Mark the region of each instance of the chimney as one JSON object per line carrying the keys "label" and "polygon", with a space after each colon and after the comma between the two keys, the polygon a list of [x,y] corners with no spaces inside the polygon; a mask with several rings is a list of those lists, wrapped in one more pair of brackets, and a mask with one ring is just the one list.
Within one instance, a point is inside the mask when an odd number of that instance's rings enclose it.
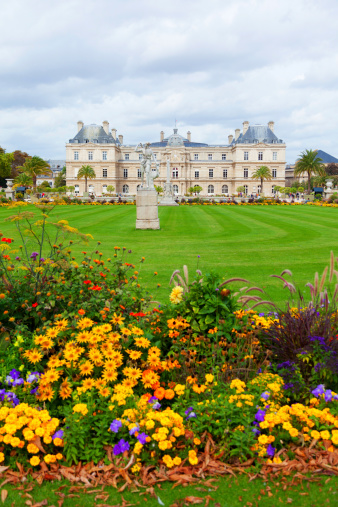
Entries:
{"label": "chimney", "polygon": [[239,137],[240,133],[240,129],[235,129],[235,140],[236,142]]}
{"label": "chimney", "polygon": [[249,127],[249,121],[244,121],[243,124],[243,136],[246,133]]}
{"label": "chimney", "polygon": [[122,146],[123,144],[123,135],[119,135],[118,138],[119,141]]}
{"label": "chimney", "polygon": [[164,131],[161,131],[160,134],[160,141],[162,142],[164,138]]}
{"label": "chimney", "polygon": [[103,128],[107,135],[109,135],[109,122],[107,121],[103,121]]}
{"label": "chimney", "polygon": [[187,138],[190,143],[191,141],[191,133],[189,130],[187,133]]}
{"label": "chimney", "polygon": [[228,138],[228,144],[230,145],[232,143],[233,139],[233,135],[229,135]]}
{"label": "chimney", "polygon": [[272,121],[271,120],[268,124],[268,128],[273,132],[274,132],[274,122]]}
{"label": "chimney", "polygon": [[77,124],[78,132],[83,128],[84,124],[82,121],[78,121]]}
{"label": "chimney", "polygon": [[114,127],[111,132],[114,139],[116,140],[116,133],[117,131]]}

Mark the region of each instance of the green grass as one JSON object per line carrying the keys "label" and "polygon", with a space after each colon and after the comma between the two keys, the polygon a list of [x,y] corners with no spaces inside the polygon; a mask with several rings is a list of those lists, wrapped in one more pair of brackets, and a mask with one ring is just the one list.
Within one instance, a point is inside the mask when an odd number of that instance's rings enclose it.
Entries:
{"label": "green grass", "polygon": [[126,489],[123,493],[119,493],[112,487],[104,486],[89,487],[87,492],[81,482],[71,485],[66,481],[50,483],[45,481],[40,487],[35,483],[26,483],[22,486],[25,490],[19,490],[7,484],[3,487],[9,492],[4,504],[19,507],[26,505],[27,500],[32,501],[30,505],[48,499],[48,506],[57,506],[59,500],[64,499],[63,507],[88,507],[104,505],[113,507],[129,505],[153,507],[161,505],[166,507],[192,505],[191,501],[184,501],[188,497],[195,497],[204,499],[199,505],[205,506],[208,498],[210,507],[217,505],[221,507],[275,507],[283,505],[292,505],[296,507],[313,507],[338,506],[338,477],[315,476],[311,477],[312,482],[291,477],[285,478],[280,476],[271,481],[256,479],[250,482],[248,478],[242,475],[235,478],[229,476],[204,483],[202,482],[184,487],[177,487],[172,483],[161,483],[153,488],[153,496],[146,488],[133,492]]}
{"label": "green grass", "polygon": [[[290,295],[277,279],[269,278],[270,274],[279,274],[285,268],[290,268],[298,285],[305,291],[305,283],[312,281],[315,271],[321,273],[328,262],[331,249],[338,255],[338,209],[304,206],[223,206],[159,207],[161,230],[135,230],[136,206],[63,206],[55,209],[52,214],[59,219],[66,219],[82,232],[93,234],[94,238],[101,241],[100,250],[107,256],[112,254],[114,245],[133,250],[127,261],[136,264],[136,269],[140,268],[141,279],[154,295],[157,300],[166,301],[168,296],[168,282],[173,271],[187,263],[192,276],[196,268],[199,254],[199,266],[202,271],[216,270],[226,278],[236,276],[247,278],[252,283],[265,289],[269,298],[280,304]],[[13,223],[0,223],[0,228],[5,235],[17,236]],[[14,212],[0,207],[0,217],[7,217]],[[76,247],[76,256],[80,260],[82,247]],[[143,255],[146,259],[145,264],[139,266],[138,261]],[[96,250],[96,243],[92,241],[92,248]],[[161,283],[161,288],[157,290],[157,283]],[[153,275],[154,271],[158,272],[157,277]],[[34,209],[31,205],[25,209]]]}

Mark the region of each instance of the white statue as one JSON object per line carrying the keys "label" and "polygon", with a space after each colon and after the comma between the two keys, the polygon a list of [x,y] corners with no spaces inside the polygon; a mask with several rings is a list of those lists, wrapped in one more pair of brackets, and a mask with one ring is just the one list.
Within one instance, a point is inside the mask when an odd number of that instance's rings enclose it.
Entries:
{"label": "white statue", "polygon": [[[141,170],[141,188],[150,189],[154,189],[154,179],[159,176],[159,162],[155,158],[153,153],[150,147],[150,143],[146,143],[143,146],[140,142],[135,149],[136,152],[142,153],[142,157],[140,166]],[[154,172],[151,167],[151,166],[154,161],[156,168]]]}
{"label": "white statue", "polygon": [[170,162],[168,158],[167,161],[167,180],[165,184],[164,185],[164,197],[173,197],[173,186],[171,182],[170,181]]}

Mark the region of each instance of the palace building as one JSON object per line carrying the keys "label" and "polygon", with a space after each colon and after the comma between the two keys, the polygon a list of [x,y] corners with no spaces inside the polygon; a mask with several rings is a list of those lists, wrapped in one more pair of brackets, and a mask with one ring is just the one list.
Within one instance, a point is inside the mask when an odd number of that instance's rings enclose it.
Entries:
{"label": "palace building", "polygon": [[[227,144],[209,145],[205,143],[192,141],[191,133],[187,132],[186,137],[180,135],[176,127],[168,137],[161,130],[159,141],[150,143],[154,156],[160,164],[160,176],[155,180],[155,184],[163,187],[167,173],[167,160],[170,160],[170,172],[175,194],[181,196],[187,194],[189,188],[198,185],[202,187],[201,196],[213,196],[220,195],[230,196],[237,193],[237,187],[244,187],[244,191],[247,195],[260,193],[260,181],[252,178],[254,171],[263,165],[270,168],[272,176],[271,181],[264,181],[263,191],[266,196],[273,195],[275,185],[285,186],[285,154],[286,146],[283,140],[279,139],[274,132],[274,122],[270,122],[266,125],[251,125],[245,120],[242,130],[237,128],[234,135],[229,135]],[[79,120],[77,133],[66,145],[66,174],[67,186],[74,186],[76,195],[83,195],[85,184],[83,179],[77,180],[78,170],[84,165],[89,165],[95,170],[96,179],[88,181],[88,191],[98,196],[106,194],[108,186],[114,186],[114,192],[125,195],[135,195],[141,180],[140,161],[140,154],[135,151],[136,146],[125,144],[122,135],[117,135],[116,129],[109,129],[109,123],[105,120],[102,125],[85,125]]]}

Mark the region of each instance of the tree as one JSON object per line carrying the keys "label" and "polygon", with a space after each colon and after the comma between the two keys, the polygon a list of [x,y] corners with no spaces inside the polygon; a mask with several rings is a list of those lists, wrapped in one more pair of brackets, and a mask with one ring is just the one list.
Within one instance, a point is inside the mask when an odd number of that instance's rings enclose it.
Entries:
{"label": "tree", "polygon": [[306,150],[301,153],[300,157],[297,161],[294,171],[294,176],[299,176],[306,173],[308,178],[308,193],[312,192],[311,191],[311,175],[315,175],[322,176],[326,174],[324,167],[322,163],[322,159],[317,155],[317,151],[313,150]]}
{"label": "tree", "polygon": [[28,175],[31,176],[33,183],[33,189],[36,193],[36,183],[38,175],[44,176],[48,176],[52,174],[52,172],[49,165],[46,161],[41,158],[37,156],[33,156],[32,158],[26,159],[23,165],[18,167],[19,171]]}
{"label": "tree", "polygon": [[155,185],[154,187],[157,193],[159,194],[163,192],[163,188],[160,186]]}
{"label": "tree", "polygon": [[87,180],[90,179],[95,179],[96,177],[95,171],[94,170],[91,166],[87,165],[83,165],[80,169],[77,175],[77,179],[85,178],[85,192],[87,192]]}
{"label": "tree", "polygon": [[238,187],[237,187],[236,191],[239,193],[243,193],[245,189],[244,186],[240,186]]}
{"label": "tree", "polygon": [[334,176],[338,175],[338,164],[336,163],[329,163],[325,168],[326,173],[330,176]]}
{"label": "tree", "polygon": [[271,180],[272,176],[270,169],[266,166],[261,166],[260,168],[256,169],[252,175],[252,178],[258,180],[260,180],[261,186],[261,193],[263,193],[263,184],[264,180]]}
{"label": "tree", "polygon": [[0,177],[5,178],[9,178],[11,175],[11,165],[14,158],[12,153],[6,153],[5,149],[0,148],[1,149],[0,154]]}
{"label": "tree", "polygon": [[48,181],[44,180],[46,181],[44,181],[37,187],[40,192],[48,191],[46,190],[51,188],[51,187]]}
{"label": "tree", "polygon": [[63,168],[58,175],[57,175],[55,179],[54,186],[57,187],[65,186],[66,184],[66,167],[63,167]]}
{"label": "tree", "polygon": [[107,190],[109,193],[113,193],[115,189],[115,187],[111,185],[109,185],[107,186]]}
{"label": "tree", "polygon": [[27,159],[31,159],[31,158],[26,152],[22,152],[19,150],[15,150],[13,153],[13,160],[11,165],[12,169],[11,172],[11,177],[14,178],[19,175],[19,167],[24,165],[24,164]]}
{"label": "tree", "polygon": [[20,174],[14,178],[14,183],[16,187],[19,186],[30,187],[34,184],[33,183],[32,177],[25,173],[22,173]]}

